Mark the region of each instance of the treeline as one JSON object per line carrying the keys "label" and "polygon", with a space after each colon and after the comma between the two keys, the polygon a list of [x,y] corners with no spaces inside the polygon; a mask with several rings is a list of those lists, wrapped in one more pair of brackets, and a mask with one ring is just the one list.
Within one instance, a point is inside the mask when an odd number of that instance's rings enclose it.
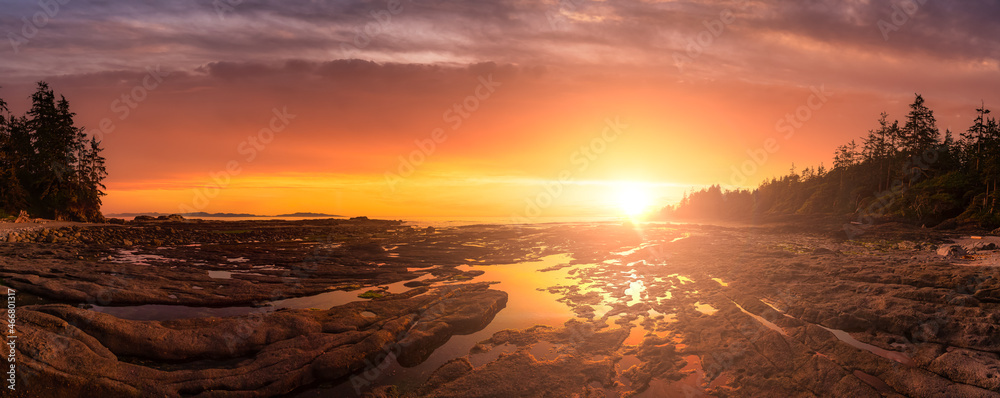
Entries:
{"label": "treeline", "polygon": [[925,105],[923,97],[917,94],[904,121],[891,120],[883,112],[876,127],[858,142],[853,140],[836,148],[832,168],[820,166],[796,172],[794,166],[788,175],[766,181],[753,190],[724,190],[718,185],[687,194],[680,203],[663,209],[663,215],[670,218],[691,218],[735,220],[790,214],[822,214],[847,215],[857,221],[868,222],[888,219],[933,226],[946,222],[950,224],[974,224],[986,228],[1000,227],[1000,190],[997,183],[1000,179],[1000,128],[985,106],[978,108],[971,126],[957,137],[950,130],[940,133],[933,112]]}
{"label": "treeline", "polygon": [[100,144],[95,138],[87,138],[82,128],[75,127],[73,119],[75,114],[70,111],[68,101],[61,95],[58,100],[46,83],[39,81],[36,92],[31,96],[31,107],[24,116],[16,116],[11,113],[6,102],[0,99],[0,212],[5,216],[15,215],[27,210],[32,216],[62,220],[91,221],[103,221],[104,217],[100,211],[104,187],[102,183],[107,174]]}

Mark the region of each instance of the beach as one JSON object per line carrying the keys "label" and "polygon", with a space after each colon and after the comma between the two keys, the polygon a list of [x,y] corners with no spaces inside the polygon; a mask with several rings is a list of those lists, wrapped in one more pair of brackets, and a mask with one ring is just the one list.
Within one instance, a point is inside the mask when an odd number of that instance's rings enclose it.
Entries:
{"label": "beach", "polygon": [[1000,386],[1000,295],[995,238],[973,231],[939,231],[896,224],[846,226],[830,221],[735,225],[603,222],[415,227],[399,221],[357,219],[279,221],[149,221],[110,225],[43,225],[0,247],[2,285],[16,291],[18,357],[17,394],[24,396],[106,395],[359,397],[578,396],[583,397],[924,396],[995,397]]}

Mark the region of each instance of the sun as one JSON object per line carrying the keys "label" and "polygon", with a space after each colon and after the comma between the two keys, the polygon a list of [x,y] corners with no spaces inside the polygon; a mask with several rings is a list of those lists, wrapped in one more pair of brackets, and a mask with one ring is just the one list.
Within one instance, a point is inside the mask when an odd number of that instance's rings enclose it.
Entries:
{"label": "sun", "polygon": [[647,187],[643,184],[630,182],[618,183],[614,188],[617,192],[617,203],[619,208],[622,213],[630,218],[635,218],[645,213],[653,206],[654,202],[653,196]]}

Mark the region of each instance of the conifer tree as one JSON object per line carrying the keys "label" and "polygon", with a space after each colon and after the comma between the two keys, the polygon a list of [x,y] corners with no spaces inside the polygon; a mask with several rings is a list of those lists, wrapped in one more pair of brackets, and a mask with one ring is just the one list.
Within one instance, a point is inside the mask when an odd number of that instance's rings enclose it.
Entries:
{"label": "conifer tree", "polygon": [[39,81],[36,92],[31,96],[31,107],[24,118],[11,115],[5,102],[0,99],[0,210],[8,214],[13,214],[26,209],[33,215],[50,218],[99,221],[103,220],[100,209],[104,188],[103,181],[107,173],[100,143],[93,138],[88,141],[83,129],[75,126],[73,113],[67,100],[63,96],[58,99],[46,83]]}

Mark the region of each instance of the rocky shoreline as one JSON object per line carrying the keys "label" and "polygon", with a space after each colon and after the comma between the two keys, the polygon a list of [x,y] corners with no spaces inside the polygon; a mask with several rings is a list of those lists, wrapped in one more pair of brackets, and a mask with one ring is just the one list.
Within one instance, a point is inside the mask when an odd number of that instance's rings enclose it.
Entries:
{"label": "rocky shoreline", "polygon": [[[441,397],[578,396],[583,397],[924,396],[1000,397],[1000,276],[994,237],[882,224],[846,236],[841,225],[730,226],[651,224],[557,224],[420,229],[394,221],[358,220],[226,221],[154,220],[20,232],[0,245],[0,284],[18,290],[20,387],[32,396],[156,395],[161,396],[298,396]],[[565,308],[563,322],[497,330],[498,313],[508,322],[526,308],[515,301],[534,291],[540,308]],[[395,381],[382,370],[415,367],[458,346],[454,337],[487,333],[408,384]],[[158,318],[156,311],[208,308],[247,308],[243,316]],[[537,269],[533,277],[501,278],[501,271],[557,257],[568,259]],[[116,307],[152,310],[148,320],[124,319],[101,311]],[[281,307],[275,304],[297,300],[307,303]]]}

